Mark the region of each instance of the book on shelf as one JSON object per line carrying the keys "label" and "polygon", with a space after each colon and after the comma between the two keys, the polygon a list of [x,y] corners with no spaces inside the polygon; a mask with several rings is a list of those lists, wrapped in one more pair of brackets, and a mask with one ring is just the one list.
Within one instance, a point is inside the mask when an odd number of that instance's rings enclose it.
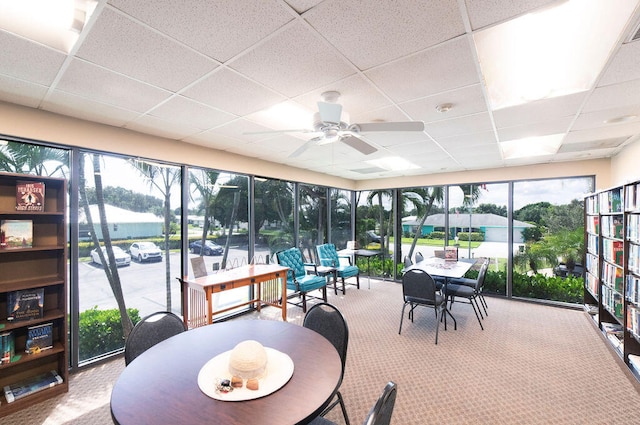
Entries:
{"label": "book on shelf", "polygon": [[9,404],[17,400],[48,388],[51,388],[62,383],[64,379],[54,370],[33,376],[4,387],[5,398]]}
{"label": "book on shelf", "polygon": [[45,186],[44,182],[16,182],[16,211],[44,211],[45,191]]}
{"label": "book on shelf", "polygon": [[0,364],[5,364],[10,363],[13,358],[15,354],[15,342],[14,335],[12,331],[8,331],[0,333],[0,345],[1,353]]}
{"label": "book on shelf", "polygon": [[18,321],[35,319],[43,317],[44,288],[34,288],[22,290],[7,292],[7,321]]}
{"label": "book on shelf", "polygon": [[29,354],[36,354],[42,351],[53,347],[53,323],[47,323],[38,325],[27,327],[27,337],[25,351]]}
{"label": "book on shelf", "polygon": [[33,244],[33,224],[31,220],[0,220],[0,249],[7,249],[30,248]]}

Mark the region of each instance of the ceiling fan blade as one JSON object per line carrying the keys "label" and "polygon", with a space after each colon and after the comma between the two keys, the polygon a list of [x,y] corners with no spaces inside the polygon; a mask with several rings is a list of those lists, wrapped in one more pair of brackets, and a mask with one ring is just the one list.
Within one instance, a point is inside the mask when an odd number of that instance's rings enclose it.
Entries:
{"label": "ceiling fan blade", "polygon": [[293,158],[297,157],[303,153],[308,149],[313,146],[316,145],[321,138],[317,137],[311,139],[302,145],[288,156],[291,158]]}
{"label": "ceiling fan blade", "polygon": [[342,105],[336,103],[320,102],[317,102],[319,113],[320,118],[322,122],[335,124],[339,124],[341,121],[342,109]]}
{"label": "ceiling fan blade", "polygon": [[365,155],[371,154],[377,151],[378,149],[356,136],[354,135],[348,135],[341,137],[340,141],[344,143]]}
{"label": "ceiling fan blade", "polygon": [[408,121],[406,122],[380,122],[351,124],[350,128],[358,132],[371,132],[394,131],[424,131],[424,123],[421,121]]}

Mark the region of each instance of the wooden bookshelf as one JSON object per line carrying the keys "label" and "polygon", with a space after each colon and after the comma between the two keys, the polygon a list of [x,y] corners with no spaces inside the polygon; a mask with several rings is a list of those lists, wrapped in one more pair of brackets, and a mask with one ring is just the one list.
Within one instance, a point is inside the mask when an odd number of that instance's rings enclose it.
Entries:
{"label": "wooden bookshelf", "polygon": [[[32,224],[32,246],[0,249],[0,333],[12,331],[16,353],[11,362],[0,364],[0,418],[38,403],[68,390],[67,267],[66,180],[40,176],[4,173],[0,173],[0,220],[30,220]],[[43,316],[20,321],[8,320],[8,292],[28,289],[44,288]],[[9,403],[1,390],[5,386],[50,370],[55,370],[63,379],[63,383]],[[16,186],[17,182],[44,182],[45,188],[44,211],[16,211]],[[26,354],[27,327],[49,322],[53,323],[53,347],[34,354]]]}
{"label": "wooden bookshelf", "polygon": [[640,182],[634,182],[589,195],[585,199],[585,218],[586,270],[584,292],[585,307],[614,350],[624,361],[639,381],[640,379],[640,211]]}

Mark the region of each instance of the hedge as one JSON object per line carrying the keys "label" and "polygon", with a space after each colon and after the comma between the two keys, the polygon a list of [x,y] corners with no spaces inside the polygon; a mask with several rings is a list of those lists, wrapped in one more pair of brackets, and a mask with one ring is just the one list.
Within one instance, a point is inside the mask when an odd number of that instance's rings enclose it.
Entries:
{"label": "hedge", "polygon": [[[79,344],[80,360],[86,360],[120,349],[124,346],[124,336],[122,328],[120,315],[118,309],[98,310],[97,306],[93,308],[80,313],[79,330]],[[141,320],[138,309],[128,308],[127,312],[134,325]]]}

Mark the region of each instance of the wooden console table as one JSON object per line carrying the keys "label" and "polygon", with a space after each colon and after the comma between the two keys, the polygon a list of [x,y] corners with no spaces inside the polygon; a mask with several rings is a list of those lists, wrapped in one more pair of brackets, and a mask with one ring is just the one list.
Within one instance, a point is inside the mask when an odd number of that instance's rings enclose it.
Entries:
{"label": "wooden console table", "polygon": [[[245,305],[254,304],[256,309],[260,311],[262,304],[276,307],[282,309],[282,319],[286,322],[286,301],[287,297],[286,276],[288,268],[275,264],[257,264],[244,266],[226,271],[193,279],[186,278],[178,279],[183,287],[183,302],[184,320],[187,327],[192,328],[202,326],[213,323],[213,316]],[[252,299],[226,308],[214,311],[212,306],[213,294],[245,286],[255,285],[254,295]]]}

